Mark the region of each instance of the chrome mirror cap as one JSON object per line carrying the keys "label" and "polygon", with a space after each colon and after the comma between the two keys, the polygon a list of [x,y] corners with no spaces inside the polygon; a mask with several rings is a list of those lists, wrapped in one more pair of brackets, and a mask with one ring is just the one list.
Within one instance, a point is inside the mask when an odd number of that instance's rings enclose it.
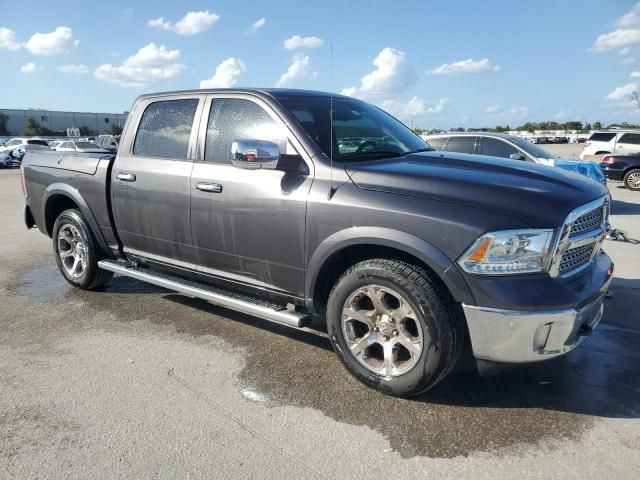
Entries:
{"label": "chrome mirror cap", "polygon": [[232,142],[231,151],[231,162],[235,167],[245,169],[261,169],[276,170],[280,156],[279,146],[273,142],[261,140],[242,140],[236,140]]}

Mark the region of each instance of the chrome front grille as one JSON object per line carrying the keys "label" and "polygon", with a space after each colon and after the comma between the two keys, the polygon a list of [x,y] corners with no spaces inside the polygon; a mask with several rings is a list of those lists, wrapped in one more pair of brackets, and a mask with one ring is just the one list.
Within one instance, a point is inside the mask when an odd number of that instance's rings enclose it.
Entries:
{"label": "chrome front grille", "polygon": [[574,238],[589,232],[598,230],[602,228],[604,207],[602,206],[590,211],[580,216],[574,221],[570,225],[571,228],[569,238]]}
{"label": "chrome front grille", "polygon": [[589,243],[589,244],[567,249],[563,254],[559,266],[559,273],[562,274],[584,265],[590,261],[595,245],[595,243]]}
{"label": "chrome front grille", "polygon": [[579,207],[569,213],[559,233],[550,266],[549,271],[551,276],[569,275],[575,273],[588,264],[600,250],[608,225],[609,195]]}

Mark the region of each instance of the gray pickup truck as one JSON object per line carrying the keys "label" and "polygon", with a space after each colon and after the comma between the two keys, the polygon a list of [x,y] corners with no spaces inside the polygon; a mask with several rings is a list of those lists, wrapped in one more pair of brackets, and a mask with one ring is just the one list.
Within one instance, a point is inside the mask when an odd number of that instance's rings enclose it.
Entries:
{"label": "gray pickup truck", "polygon": [[52,237],[55,259],[64,278],[76,288],[93,289],[105,285],[115,272],[294,328],[326,331],[339,358],[350,372],[367,385],[393,395],[411,396],[431,388],[451,371],[467,347],[481,365],[536,362],[569,353],[591,333],[602,317],[603,299],[613,275],[612,260],[600,249],[606,232],[610,197],[603,185],[571,173],[529,163],[436,151],[404,125],[376,107],[356,99],[319,92],[272,89],[182,91],[141,96],[134,102],[116,155],[29,152],[22,165],[26,225]]}

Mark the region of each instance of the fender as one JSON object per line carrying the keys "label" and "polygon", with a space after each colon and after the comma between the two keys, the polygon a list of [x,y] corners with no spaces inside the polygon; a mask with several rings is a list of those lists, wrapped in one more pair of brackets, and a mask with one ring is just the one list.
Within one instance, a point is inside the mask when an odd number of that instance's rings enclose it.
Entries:
{"label": "fender", "polygon": [[417,258],[432,269],[445,284],[456,301],[466,303],[475,301],[473,296],[460,272],[448,257],[433,245],[420,238],[402,231],[378,227],[351,227],[334,233],[325,239],[314,251],[308,263],[307,274],[305,278],[305,297],[310,307],[313,302],[314,294],[317,284],[318,277],[323,265],[336,253],[345,248],[356,245],[377,245],[396,249]]}
{"label": "fender", "polygon": [[[74,201],[78,206],[83,215],[86,219],[100,247],[106,252],[110,252],[107,243],[91,210],[86,202],[78,190],[64,183],[53,183],[46,188],[41,201],[42,209],[42,218],[46,223],[46,212],[47,204],[50,198],[57,195],[65,196]],[[47,224],[45,224],[43,233],[47,234]]]}

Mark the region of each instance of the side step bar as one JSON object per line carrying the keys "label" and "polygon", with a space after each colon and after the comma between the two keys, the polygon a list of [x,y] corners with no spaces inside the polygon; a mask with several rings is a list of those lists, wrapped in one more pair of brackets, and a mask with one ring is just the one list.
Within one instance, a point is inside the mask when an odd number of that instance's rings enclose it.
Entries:
{"label": "side step bar", "polygon": [[300,329],[305,329],[309,316],[305,313],[290,311],[283,306],[259,300],[246,296],[169,274],[154,271],[147,268],[141,268],[133,266],[128,266],[122,262],[110,260],[100,260],[97,265],[102,269],[109,271],[194,297],[206,300],[214,304],[233,310],[265,319],[269,321]]}

